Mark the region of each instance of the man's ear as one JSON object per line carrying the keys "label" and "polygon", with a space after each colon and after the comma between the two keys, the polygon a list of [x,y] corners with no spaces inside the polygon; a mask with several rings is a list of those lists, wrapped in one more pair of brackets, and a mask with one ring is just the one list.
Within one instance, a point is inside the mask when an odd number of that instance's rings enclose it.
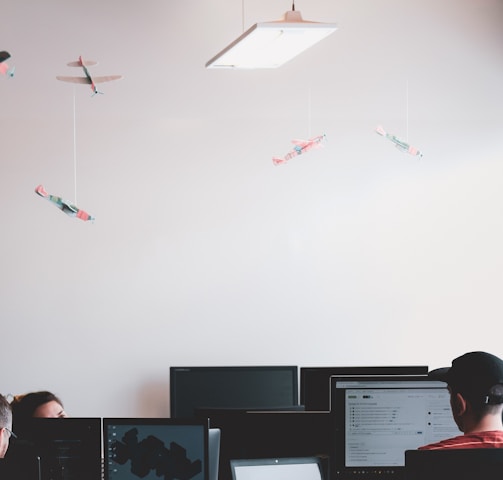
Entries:
{"label": "man's ear", "polygon": [[463,416],[468,407],[467,406],[467,402],[463,396],[459,393],[453,393],[451,396],[452,402],[452,406],[453,414],[457,417]]}

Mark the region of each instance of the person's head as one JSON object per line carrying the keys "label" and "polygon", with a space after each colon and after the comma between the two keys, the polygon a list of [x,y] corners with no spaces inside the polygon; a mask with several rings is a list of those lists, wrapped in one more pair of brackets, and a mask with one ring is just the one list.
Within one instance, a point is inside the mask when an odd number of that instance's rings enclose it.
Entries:
{"label": "person's head", "polygon": [[485,352],[477,351],[467,353],[453,360],[451,367],[434,370],[429,373],[430,377],[447,383],[451,396],[451,406],[454,418],[460,430],[466,433],[467,428],[481,423],[488,419],[493,419],[500,424],[503,410],[503,360],[494,355]]}
{"label": "person's head", "polygon": [[12,435],[12,416],[11,407],[8,401],[0,394],[0,458],[4,457],[9,445],[10,436]]}
{"label": "person's head", "polygon": [[38,391],[15,397],[11,404],[14,421],[16,424],[21,423],[30,418],[58,418],[67,416],[64,410],[63,403],[57,396],[50,392],[46,391]]}

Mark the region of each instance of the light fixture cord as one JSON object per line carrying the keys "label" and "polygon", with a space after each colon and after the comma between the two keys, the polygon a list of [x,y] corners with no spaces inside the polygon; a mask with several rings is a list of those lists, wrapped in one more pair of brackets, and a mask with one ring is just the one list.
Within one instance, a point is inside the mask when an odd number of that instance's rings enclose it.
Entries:
{"label": "light fixture cord", "polygon": [[73,94],[73,147],[74,179],[74,201],[77,205],[77,165],[76,142],[76,100],[75,87],[74,85]]}
{"label": "light fixture cord", "polygon": [[244,0],[242,0],[242,30],[244,33],[245,27],[245,15],[244,11],[245,9]]}

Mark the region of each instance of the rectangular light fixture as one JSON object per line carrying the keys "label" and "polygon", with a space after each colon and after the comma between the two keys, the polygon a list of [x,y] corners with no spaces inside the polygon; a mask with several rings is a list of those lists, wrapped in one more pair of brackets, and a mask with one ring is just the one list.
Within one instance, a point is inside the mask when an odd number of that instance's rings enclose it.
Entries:
{"label": "rectangular light fixture", "polygon": [[293,10],[285,13],[283,19],[277,21],[258,23],[254,25],[219,53],[206,63],[206,68],[248,69],[269,68],[277,68],[334,32],[337,28],[335,24],[306,21],[302,19],[300,12]]}

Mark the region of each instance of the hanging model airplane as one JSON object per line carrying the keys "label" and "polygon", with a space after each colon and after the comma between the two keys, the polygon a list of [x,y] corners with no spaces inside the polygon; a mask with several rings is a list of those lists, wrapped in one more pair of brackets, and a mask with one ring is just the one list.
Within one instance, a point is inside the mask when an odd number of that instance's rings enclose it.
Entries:
{"label": "hanging model airplane", "polygon": [[80,55],[78,61],[74,61],[67,64],[68,66],[75,67],[81,67],[83,70],[85,75],[84,77],[62,76],[57,76],[56,78],[61,81],[73,83],[77,83],[86,84],[90,85],[93,92],[93,96],[99,93],[101,94],[103,93],[97,90],[96,84],[106,82],[122,79],[122,75],[110,75],[106,76],[92,77],[89,72],[87,67],[97,65],[97,62],[88,60],[84,60]]}
{"label": "hanging model airplane", "polygon": [[14,76],[14,67],[10,68],[6,62],[6,60],[10,58],[12,56],[6,51],[0,51],[0,73],[7,76],[12,77]]}
{"label": "hanging model airplane", "polygon": [[324,140],[326,139],[326,135],[324,134],[316,137],[314,137],[308,140],[292,140],[292,143],[295,145],[293,150],[287,153],[283,158],[279,157],[273,157],[272,161],[274,165],[279,165],[287,163],[291,159],[296,156],[300,155],[314,148],[319,148]]}
{"label": "hanging model airplane", "polygon": [[393,143],[395,144],[396,148],[403,152],[408,153],[411,155],[422,157],[423,153],[416,148],[411,146],[407,143],[401,140],[395,136],[390,134],[386,132],[382,126],[378,126],[375,130],[379,135],[384,136]]}
{"label": "hanging model airplane", "polygon": [[78,218],[84,221],[93,221],[95,218],[90,215],[86,212],[67,202],[60,197],[48,194],[42,185],[36,186],[35,192],[39,195],[48,200],[69,216],[72,217]]}

